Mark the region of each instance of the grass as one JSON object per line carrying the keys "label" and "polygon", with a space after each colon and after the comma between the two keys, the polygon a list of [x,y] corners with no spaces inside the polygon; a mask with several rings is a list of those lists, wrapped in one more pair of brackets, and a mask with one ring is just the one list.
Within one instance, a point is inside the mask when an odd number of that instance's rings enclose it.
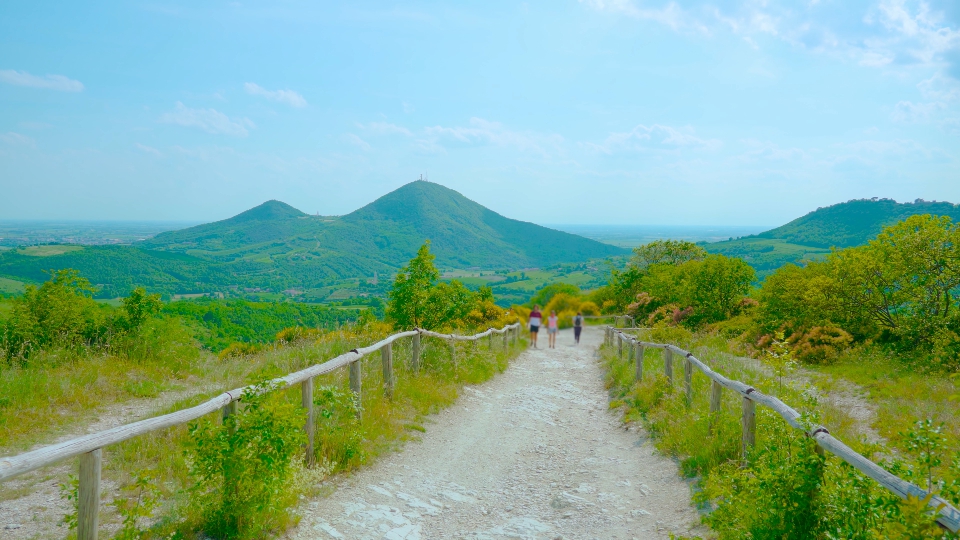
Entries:
{"label": "grass", "polygon": [[917,421],[929,418],[944,425],[944,430],[951,453],[960,453],[960,401],[950,400],[950,396],[960,391],[950,379],[941,373],[931,373],[887,354],[879,348],[870,346],[847,351],[833,365],[811,366],[817,386],[828,391],[847,381],[865,390],[862,397],[876,407],[876,417],[872,427],[893,447],[903,450],[906,442],[903,436]]}
{"label": "grass", "polygon": [[24,292],[26,283],[8,278],[0,277],[0,293],[7,294],[19,294]]}
{"label": "grass", "polygon": [[[193,406],[226,390],[267,378],[283,375],[324,361],[355,348],[373,343],[392,332],[385,324],[373,324],[359,330],[349,327],[322,335],[319,339],[268,349],[256,355],[219,361],[188,343],[195,353],[185,356],[182,350],[155,354],[153,363],[138,363],[111,355],[57,361],[51,352],[43,367],[9,369],[0,374],[0,395],[14,398],[0,407],[0,445],[8,455],[40,442],[45,442],[74,425],[83,424],[104,407],[138,397],[154,397],[169,389],[197,388],[200,392],[178,400],[158,412],[165,413]],[[394,344],[395,391],[391,399],[384,394],[379,354],[362,359],[362,421],[358,427],[361,451],[344,460],[336,447],[318,447],[322,465],[314,470],[297,469],[293,487],[302,495],[315,495],[324,474],[353,470],[399,448],[405,441],[419,437],[426,430],[424,417],[452,404],[465,384],[479,384],[505,369],[510,359],[524,350],[523,343],[504,351],[499,339],[490,350],[484,341],[477,346],[457,344],[456,363],[451,362],[448,344],[424,338],[420,373],[415,375],[410,368],[411,340],[400,340]],[[164,498],[159,518],[147,538],[166,537],[176,530],[188,531],[197,511],[191,504],[189,468],[185,452],[189,442],[188,426],[183,425],[148,434],[104,449],[104,484],[114,495],[133,482],[139,471],[155,471]],[[347,368],[316,378],[315,385],[349,389]],[[277,392],[277,398],[300,404],[300,389],[295,387]],[[103,523],[118,523],[119,517],[111,507],[101,505]],[[0,493],[0,499],[14,497],[8,493]]]}
{"label": "grass", "polygon": [[66,254],[71,252],[80,251],[84,249],[82,246],[72,245],[44,245],[40,246],[33,246],[22,248],[19,250],[21,254],[30,256],[41,257],[46,257]]}

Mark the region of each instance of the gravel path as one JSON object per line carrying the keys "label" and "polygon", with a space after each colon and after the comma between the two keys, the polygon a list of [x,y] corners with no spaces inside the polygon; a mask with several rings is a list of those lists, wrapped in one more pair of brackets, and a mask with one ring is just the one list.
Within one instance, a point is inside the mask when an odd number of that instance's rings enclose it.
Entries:
{"label": "gravel path", "polygon": [[[573,346],[572,331],[561,331],[556,349],[531,349],[520,356],[504,374],[481,386],[466,388],[458,403],[434,417],[421,441],[407,444],[404,450],[354,474],[334,481],[332,495],[305,504],[302,521],[289,537],[300,539],[432,539],[455,538],[488,539],[592,539],[669,538],[669,533],[682,534],[697,532],[698,516],[690,501],[690,487],[678,477],[676,464],[655,452],[638,428],[624,429],[617,412],[608,410],[608,400],[594,352],[602,339],[602,330],[588,327],[579,346]],[[541,336],[540,345],[546,347],[546,336]]]}

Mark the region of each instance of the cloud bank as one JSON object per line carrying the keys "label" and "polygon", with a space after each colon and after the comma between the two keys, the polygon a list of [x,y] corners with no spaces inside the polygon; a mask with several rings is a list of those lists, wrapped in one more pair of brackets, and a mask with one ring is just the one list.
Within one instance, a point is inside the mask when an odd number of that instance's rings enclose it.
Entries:
{"label": "cloud bank", "polygon": [[74,80],[62,75],[47,75],[42,77],[31,74],[25,71],[7,70],[0,70],[0,81],[9,84],[19,86],[54,90],[68,92],[83,92],[84,86],[81,82]]}
{"label": "cloud bank", "polygon": [[244,84],[245,91],[252,95],[264,97],[269,100],[286,104],[298,108],[306,107],[307,103],[304,97],[300,94],[291,90],[278,90],[272,91],[265,89],[257,84],[248,82]]}
{"label": "cloud bank", "polygon": [[163,114],[158,121],[162,123],[167,123],[190,127],[195,127],[212,134],[222,134],[242,137],[248,135],[248,128],[255,127],[253,122],[246,118],[232,120],[226,115],[214,109],[194,109],[186,107],[183,103],[178,101],[173,111]]}

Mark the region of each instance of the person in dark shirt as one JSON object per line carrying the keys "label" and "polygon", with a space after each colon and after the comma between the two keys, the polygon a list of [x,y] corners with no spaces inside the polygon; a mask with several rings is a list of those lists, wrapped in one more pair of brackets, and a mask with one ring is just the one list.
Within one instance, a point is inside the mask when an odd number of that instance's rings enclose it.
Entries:
{"label": "person in dark shirt", "polygon": [[574,335],[576,344],[579,344],[584,319],[581,312],[577,312],[576,316],[573,319]]}
{"label": "person in dark shirt", "polygon": [[542,320],[542,316],[539,305],[535,305],[529,316],[529,326],[532,346],[537,349],[537,340],[539,328]]}

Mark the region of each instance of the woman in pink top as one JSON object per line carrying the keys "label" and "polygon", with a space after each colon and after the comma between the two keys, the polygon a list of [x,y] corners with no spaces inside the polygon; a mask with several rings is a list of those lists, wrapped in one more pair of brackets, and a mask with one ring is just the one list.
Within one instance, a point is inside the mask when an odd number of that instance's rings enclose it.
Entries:
{"label": "woman in pink top", "polygon": [[549,348],[555,348],[556,339],[558,330],[558,319],[556,311],[551,311],[550,315],[548,319],[548,328]]}
{"label": "woman in pink top", "polygon": [[529,326],[531,338],[531,342],[534,348],[536,348],[539,328],[541,324],[542,316],[539,305],[535,305],[529,316]]}

